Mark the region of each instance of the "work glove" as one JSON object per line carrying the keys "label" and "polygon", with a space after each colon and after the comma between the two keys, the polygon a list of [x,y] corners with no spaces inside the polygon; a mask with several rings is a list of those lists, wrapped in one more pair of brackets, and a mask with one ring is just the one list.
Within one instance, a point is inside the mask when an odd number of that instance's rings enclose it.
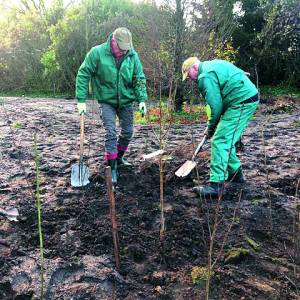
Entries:
{"label": "work glove", "polygon": [[86,115],[86,104],[84,103],[78,103],[77,106],[78,111],[81,116],[83,114]]}
{"label": "work glove", "polygon": [[139,110],[143,117],[144,117],[147,112],[147,110],[145,102],[140,102],[139,105]]}

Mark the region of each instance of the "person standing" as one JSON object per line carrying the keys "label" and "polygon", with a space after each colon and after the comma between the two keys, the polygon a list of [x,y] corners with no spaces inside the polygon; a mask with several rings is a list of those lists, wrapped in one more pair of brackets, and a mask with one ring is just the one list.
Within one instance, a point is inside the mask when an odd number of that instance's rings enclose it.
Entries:
{"label": "person standing", "polygon": [[[106,43],[93,47],[87,54],[78,71],[76,79],[76,95],[79,114],[86,114],[86,101],[88,94],[89,83],[91,79],[93,93],[100,105],[100,109],[103,122],[106,132],[105,151],[105,158],[112,171],[112,180],[113,184],[117,183],[118,174],[117,165],[131,165],[124,157],[133,134],[133,102],[139,101],[139,109],[142,114],[146,114],[146,104],[147,98],[146,81],[142,66],[137,53],[133,47],[131,31],[124,27],[119,27],[108,38]],[[121,131],[119,138],[116,133],[116,117],[120,120]]]}
{"label": "person standing", "polygon": [[193,191],[202,196],[215,197],[224,193],[224,183],[227,181],[239,183],[244,183],[245,181],[242,170],[241,163],[236,154],[235,144],[238,140],[247,126],[259,103],[258,91],[255,86],[246,75],[246,73],[228,61],[218,59],[200,62],[197,57],[191,57],[184,61],[182,68],[183,81],[188,79],[196,82],[200,91],[204,98],[207,105],[208,117],[207,132],[207,136],[211,141],[210,176],[208,185],[194,187]]}

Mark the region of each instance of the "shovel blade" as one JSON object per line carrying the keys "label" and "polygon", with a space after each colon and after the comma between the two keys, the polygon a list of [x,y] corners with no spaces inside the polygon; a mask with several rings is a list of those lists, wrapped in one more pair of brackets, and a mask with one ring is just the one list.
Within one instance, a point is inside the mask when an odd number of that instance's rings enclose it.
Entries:
{"label": "shovel blade", "polygon": [[182,177],[182,178],[187,176],[196,166],[196,162],[194,161],[189,160],[185,162],[175,173],[176,176],[178,177]]}
{"label": "shovel blade", "polygon": [[142,159],[143,161],[151,159],[155,157],[164,153],[164,150],[158,150],[156,151],[155,151],[149,154],[143,155],[142,154]]}
{"label": "shovel blade", "polygon": [[17,209],[15,208],[10,208],[12,209],[2,210],[1,208],[0,213],[0,214],[7,218],[8,220],[13,221],[18,221],[19,213]]}
{"label": "shovel blade", "polygon": [[73,165],[71,171],[71,185],[74,187],[80,187],[85,186],[90,183],[89,178],[89,170],[87,166],[83,164],[75,164],[77,165]]}

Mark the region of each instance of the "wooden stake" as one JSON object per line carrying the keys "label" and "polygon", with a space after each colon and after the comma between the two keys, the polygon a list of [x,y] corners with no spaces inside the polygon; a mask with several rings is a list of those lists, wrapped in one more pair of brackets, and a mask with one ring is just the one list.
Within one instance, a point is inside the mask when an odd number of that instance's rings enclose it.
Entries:
{"label": "wooden stake", "polygon": [[117,226],[116,219],[115,198],[112,182],[111,168],[112,167],[108,166],[105,169],[105,173],[107,188],[109,201],[110,209],[110,213],[112,229],[112,234],[114,247],[114,251],[116,267],[117,271],[121,270],[120,269],[120,262],[119,247],[119,243]]}

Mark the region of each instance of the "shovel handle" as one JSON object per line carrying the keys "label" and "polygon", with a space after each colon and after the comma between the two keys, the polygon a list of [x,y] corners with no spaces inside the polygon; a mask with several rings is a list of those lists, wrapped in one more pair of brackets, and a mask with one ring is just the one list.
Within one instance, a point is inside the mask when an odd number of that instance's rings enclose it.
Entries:
{"label": "shovel handle", "polygon": [[206,136],[208,129],[207,127],[204,132],[204,136],[200,143],[198,145],[196,149],[192,158],[192,161],[195,161],[197,155],[205,143],[207,139],[207,134]]}
{"label": "shovel handle", "polygon": [[80,116],[80,163],[82,163],[84,146],[84,116],[82,113]]}

